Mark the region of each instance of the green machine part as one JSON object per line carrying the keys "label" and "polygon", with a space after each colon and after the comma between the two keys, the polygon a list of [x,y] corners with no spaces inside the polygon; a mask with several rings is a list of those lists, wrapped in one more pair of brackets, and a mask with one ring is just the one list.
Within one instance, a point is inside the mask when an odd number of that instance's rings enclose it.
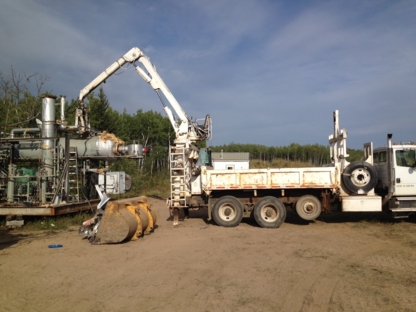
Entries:
{"label": "green machine part", "polygon": [[28,186],[29,188],[29,194],[33,194],[33,192],[36,182],[36,181],[32,179],[35,177],[38,170],[36,169],[23,168],[19,168],[17,171],[17,175],[15,178],[16,187],[15,188],[15,193],[28,193]]}

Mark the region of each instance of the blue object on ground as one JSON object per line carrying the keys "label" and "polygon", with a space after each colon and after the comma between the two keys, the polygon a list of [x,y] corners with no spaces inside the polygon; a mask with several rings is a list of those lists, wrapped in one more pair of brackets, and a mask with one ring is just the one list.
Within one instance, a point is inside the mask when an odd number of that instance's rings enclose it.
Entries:
{"label": "blue object on ground", "polygon": [[49,245],[48,248],[60,248],[64,246],[60,244],[51,244],[53,245]]}

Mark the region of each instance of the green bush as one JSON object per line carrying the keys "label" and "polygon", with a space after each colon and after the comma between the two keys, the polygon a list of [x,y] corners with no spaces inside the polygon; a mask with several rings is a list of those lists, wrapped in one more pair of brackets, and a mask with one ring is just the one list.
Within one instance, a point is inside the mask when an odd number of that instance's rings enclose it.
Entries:
{"label": "green bush", "polygon": [[134,197],[144,195],[149,196],[170,197],[169,170],[167,169],[163,169],[159,171],[151,171],[144,169],[140,169],[136,160],[128,159],[121,159],[110,166],[111,171],[124,171],[130,175],[132,183],[132,187],[130,191],[120,196],[121,198]]}

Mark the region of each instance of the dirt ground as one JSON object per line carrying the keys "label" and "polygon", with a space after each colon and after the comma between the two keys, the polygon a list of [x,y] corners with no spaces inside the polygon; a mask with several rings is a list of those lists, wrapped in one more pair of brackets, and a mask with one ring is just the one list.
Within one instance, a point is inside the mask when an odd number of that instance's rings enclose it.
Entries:
{"label": "dirt ground", "polygon": [[[76,228],[67,231],[45,232],[0,231],[0,311],[375,311],[416,311],[416,223],[412,220],[393,222],[381,215],[337,214],[321,217],[319,221],[304,223],[292,212],[280,229],[262,229],[250,220],[245,220],[237,228],[223,228],[207,221],[203,211],[190,211],[190,219],[182,221],[178,228],[173,228],[163,200],[151,199],[152,206],[159,213],[158,226],[153,233],[139,240],[117,245],[91,245],[79,236]],[[52,244],[63,244],[62,248],[47,248]]]}

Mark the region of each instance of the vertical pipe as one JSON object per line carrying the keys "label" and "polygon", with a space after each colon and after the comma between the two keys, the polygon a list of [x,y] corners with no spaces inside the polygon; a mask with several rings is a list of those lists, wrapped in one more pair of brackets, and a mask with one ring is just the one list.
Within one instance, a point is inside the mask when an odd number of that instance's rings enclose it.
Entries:
{"label": "vertical pipe", "polygon": [[109,172],[109,165],[108,161],[105,161],[104,179],[104,192],[107,192],[107,172]]}
{"label": "vertical pipe", "polygon": [[42,171],[43,175],[41,188],[42,190],[42,199],[41,197],[42,204],[46,203],[46,195],[48,191],[48,182],[52,181],[53,173],[53,151],[55,147],[56,128],[55,127],[55,103],[56,97],[52,96],[45,96],[42,101],[42,146]]}
{"label": "vertical pipe", "polygon": [[335,110],[334,113],[334,139],[335,139],[333,151],[333,156],[335,164],[337,164],[339,159],[339,118],[339,114],[338,110]]}
{"label": "vertical pipe", "polygon": [[7,197],[7,202],[9,203],[13,203],[14,199],[14,188],[15,184],[14,184],[16,172],[16,167],[18,167],[14,164],[10,163],[8,167],[8,178]]}
{"label": "vertical pipe", "polygon": [[387,149],[387,164],[388,184],[388,191],[392,193],[393,191],[394,193],[394,184],[395,184],[393,180],[394,178],[393,170],[394,166],[393,167],[393,162],[394,156],[393,158],[392,138],[393,134],[388,134],[387,137],[388,148]]}
{"label": "vertical pipe", "polygon": [[61,115],[60,117],[62,122],[66,121],[65,120],[65,103],[66,103],[65,99],[66,97],[62,95],[61,96]]}

